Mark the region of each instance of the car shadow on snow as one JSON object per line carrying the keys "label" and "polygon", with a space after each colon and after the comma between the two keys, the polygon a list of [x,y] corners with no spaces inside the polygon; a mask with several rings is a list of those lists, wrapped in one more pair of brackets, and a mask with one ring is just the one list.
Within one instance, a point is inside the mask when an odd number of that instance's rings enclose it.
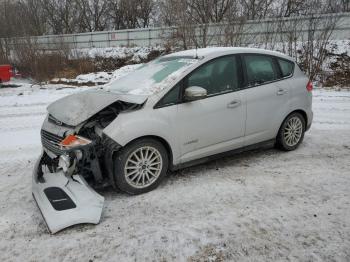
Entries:
{"label": "car shadow on snow", "polygon": [[[130,195],[123,192],[110,186],[100,189],[94,189],[100,194],[105,197],[105,204],[100,223],[105,227],[108,228],[113,220],[115,207],[120,205],[121,202],[124,202],[123,206],[131,206],[138,205],[149,198],[156,198],[160,196],[157,194],[164,194],[160,191],[168,191],[170,186],[176,192],[177,184],[180,191],[184,183],[191,186],[190,183],[198,183],[197,177],[212,175],[212,174],[220,176],[220,172],[215,173],[213,172],[228,169],[228,170],[238,168],[239,171],[242,168],[246,169],[253,168],[268,160],[273,161],[285,154],[285,152],[272,148],[262,148],[244,152],[237,153],[214,160],[175,171],[169,171],[167,175],[158,188],[150,192],[139,195]],[[57,234],[60,235],[69,235],[75,232],[95,232],[94,225],[88,224],[73,225],[69,230],[63,230]],[[236,183],[242,184],[241,178],[237,177],[233,179]],[[233,177],[243,175],[233,173]]]}
{"label": "car shadow on snow", "polygon": [[[186,179],[186,182],[191,183],[191,179],[195,184],[193,178],[202,176],[204,172],[213,171],[218,171],[222,169],[231,168],[248,168],[257,165],[268,158],[274,159],[286,153],[272,147],[256,149],[248,151],[238,153],[234,153],[214,160],[210,160],[206,162],[181,169],[174,171],[168,171],[167,175],[159,186],[156,190],[160,190],[165,187],[169,186],[170,183],[172,186],[176,186],[178,180]],[[100,194],[111,200],[122,197],[138,197],[136,196],[130,195],[121,191],[117,188],[113,188],[111,185],[102,189],[96,189]]]}

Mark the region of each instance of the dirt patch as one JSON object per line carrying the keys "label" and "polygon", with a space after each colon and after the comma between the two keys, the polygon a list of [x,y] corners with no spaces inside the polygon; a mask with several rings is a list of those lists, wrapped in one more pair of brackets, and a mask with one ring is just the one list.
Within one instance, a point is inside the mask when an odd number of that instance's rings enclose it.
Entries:
{"label": "dirt patch", "polygon": [[188,258],[188,262],[222,262],[227,260],[227,256],[226,258],[223,251],[223,247],[219,247],[214,245],[207,245],[196,252],[196,254]]}
{"label": "dirt patch", "polygon": [[326,86],[334,86],[349,87],[350,89],[350,56],[345,53],[338,55],[334,55],[335,59],[335,61],[330,64],[330,67],[331,71],[326,76],[323,85]]}

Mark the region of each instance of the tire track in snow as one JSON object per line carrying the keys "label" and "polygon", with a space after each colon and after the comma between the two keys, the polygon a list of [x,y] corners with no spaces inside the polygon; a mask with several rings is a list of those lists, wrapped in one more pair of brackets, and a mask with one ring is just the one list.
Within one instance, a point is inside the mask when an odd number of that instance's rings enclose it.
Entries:
{"label": "tire track in snow", "polygon": [[45,114],[42,114],[38,115],[33,115],[20,117],[6,118],[0,118],[1,133],[13,132],[27,130],[31,130],[34,132],[40,132],[40,128],[45,118]]}
{"label": "tire track in snow", "polygon": [[23,117],[38,116],[46,115],[46,113],[42,112],[39,112],[35,113],[29,113],[15,114],[11,114],[1,115],[0,113],[0,119],[3,118],[12,118],[16,117],[19,118]]}
{"label": "tire track in snow", "polygon": [[28,103],[18,104],[14,103],[16,104],[2,105],[0,105],[0,108],[7,108],[11,107],[15,108],[26,107],[44,106],[46,106],[51,103]]}

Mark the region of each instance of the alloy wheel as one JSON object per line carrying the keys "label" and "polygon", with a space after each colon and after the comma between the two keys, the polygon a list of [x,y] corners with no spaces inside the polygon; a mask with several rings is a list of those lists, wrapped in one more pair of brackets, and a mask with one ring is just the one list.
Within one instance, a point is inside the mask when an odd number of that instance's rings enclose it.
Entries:
{"label": "alloy wheel", "polygon": [[137,149],[131,153],[127,159],[124,169],[125,178],[128,184],[133,187],[141,189],[149,186],[157,180],[161,173],[163,165],[163,161],[160,152],[156,148],[149,146],[145,146]]}
{"label": "alloy wheel", "polygon": [[295,116],[293,117],[291,117],[286,124],[285,127],[283,131],[283,137],[285,142],[288,146],[292,147],[298,144],[302,136],[303,132],[303,124],[300,118]]}

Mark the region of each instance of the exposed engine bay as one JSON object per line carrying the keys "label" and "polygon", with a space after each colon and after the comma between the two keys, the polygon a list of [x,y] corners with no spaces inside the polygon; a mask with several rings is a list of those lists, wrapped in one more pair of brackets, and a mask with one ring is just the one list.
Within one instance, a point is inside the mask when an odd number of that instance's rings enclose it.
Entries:
{"label": "exposed engine bay", "polygon": [[[128,99],[120,100],[117,95],[104,92],[83,92],[79,97],[72,95],[57,101],[48,107],[49,113],[42,126],[41,137],[43,152],[36,165],[33,176],[33,195],[41,211],[50,231],[54,233],[68,226],[79,223],[99,223],[103,205],[103,198],[91,188],[99,188],[109,185],[115,187],[113,169],[113,154],[122,147],[102,132],[120,113],[140,109],[146,100],[142,99],[134,102]],[[86,112],[73,111],[78,108],[70,100],[74,96],[74,101],[80,101],[79,109],[82,102],[89,103],[84,106],[89,111],[90,117]],[[61,112],[65,111],[64,115],[69,117],[62,117]],[[106,106],[106,100],[109,102],[114,101]],[[63,216],[65,211],[69,217]],[[60,222],[56,219],[61,216]]]}
{"label": "exposed engine bay", "polygon": [[[59,126],[59,133],[50,133],[54,130],[49,131],[45,130],[45,123],[41,132],[42,142],[45,153],[41,163],[47,166],[51,172],[55,172],[60,168],[69,175],[73,175],[77,173],[81,174],[86,180],[95,185],[99,185],[110,184],[114,186],[113,180],[111,181],[113,174],[108,174],[113,171],[109,169],[112,165],[112,154],[120,148],[120,146],[103,133],[103,129],[109,125],[118,115],[121,112],[125,111],[136,110],[143,105],[139,105],[121,101],[117,101],[97,113],[77,127],[72,127],[59,122],[55,117],[50,114],[47,119],[51,130],[52,124]],[[64,141],[69,136],[74,141]]]}

